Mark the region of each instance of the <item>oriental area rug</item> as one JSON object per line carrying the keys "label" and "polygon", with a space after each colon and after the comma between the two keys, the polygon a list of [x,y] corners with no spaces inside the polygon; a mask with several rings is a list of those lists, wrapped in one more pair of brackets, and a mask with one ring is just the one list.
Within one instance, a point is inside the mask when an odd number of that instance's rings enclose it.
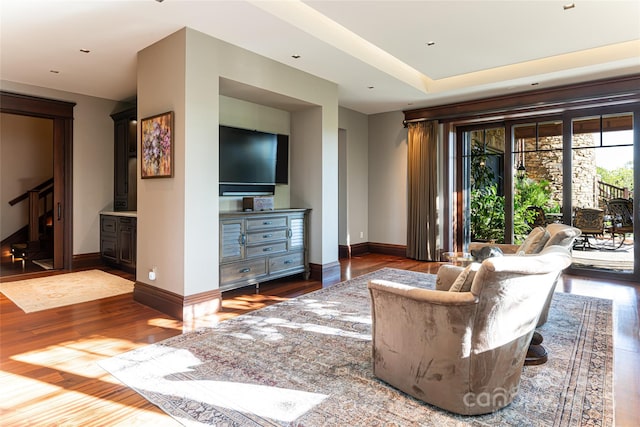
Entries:
{"label": "oriental area rug", "polygon": [[0,283],[0,291],[26,313],[33,312],[75,304],[86,302],[132,292],[134,283],[121,277],[99,270],[89,270],[18,281]]}
{"label": "oriental area rug", "polygon": [[453,414],[412,398],[372,376],[370,299],[366,282],[371,279],[384,279],[421,287],[435,288],[435,275],[385,268],[357,278],[222,322],[215,327],[194,331],[102,361],[101,366],[122,382],[133,389],[184,425],[191,426],[478,426],[498,425],[543,426],[613,425],[613,357],[611,301],[560,293],[555,294],[548,321],[540,330],[550,355],[547,364],[524,367],[518,396],[510,406],[492,414],[470,417]]}

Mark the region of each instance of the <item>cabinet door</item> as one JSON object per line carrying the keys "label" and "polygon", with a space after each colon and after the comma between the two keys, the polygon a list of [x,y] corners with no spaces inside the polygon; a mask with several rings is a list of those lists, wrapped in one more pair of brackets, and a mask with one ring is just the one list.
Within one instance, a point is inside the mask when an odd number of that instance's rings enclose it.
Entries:
{"label": "cabinet door", "polygon": [[117,218],[112,216],[107,216],[101,215],[100,220],[100,251],[102,257],[113,262],[118,262],[117,237]]}
{"label": "cabinet door", "polygon": [[120,218],[118,237],[118,244],[120,263],[131,267],[135,267],[136,257],[136,228],[135,220],[131,218]]}
{"label": "cabinet door", "polygon": [[220,221],[220,262],[228,262],[242,259],[244,256],[245,241],[243,221],[242,219],[230,219],[226,220]]}
{"label": "cabinet door", "polygon": [[118,211],[128,210],[128,198],[129,172],[128,161],[129,157],[127,144],[129,131],[128,122],[125,118],[124,120],[115,121],[115,131],[114,176],[114,209]]}
{"label": "cabinet door", "polygon": [[289,250],[300,250],[305,248],[305,217],[302,215],[292,215],[289,219]]}

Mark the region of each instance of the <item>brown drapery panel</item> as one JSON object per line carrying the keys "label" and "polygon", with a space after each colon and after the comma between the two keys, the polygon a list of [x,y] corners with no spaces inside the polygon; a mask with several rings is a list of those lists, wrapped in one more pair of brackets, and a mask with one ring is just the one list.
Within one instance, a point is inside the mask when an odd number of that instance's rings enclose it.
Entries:
{"label": "brown drapery panel", "polygon": [[407,257],[418,260],[429,261],[439,261],[438,256],[437,185],[437,134],[438,126],[437,121],[421,121],[408,124],[409,128],[408,135],[408,208],[407,231]]}

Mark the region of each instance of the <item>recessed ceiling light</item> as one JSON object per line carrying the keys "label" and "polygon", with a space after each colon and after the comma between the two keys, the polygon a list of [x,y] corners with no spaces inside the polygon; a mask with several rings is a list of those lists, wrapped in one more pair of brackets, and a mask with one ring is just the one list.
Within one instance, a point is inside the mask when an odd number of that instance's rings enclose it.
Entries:
{"label": "recessed ceiling light", "polygon": [[60,72],[59,70],[55,70],[51,69],[50,72],[51,73],[55,74],[59,74]]}
{"label": "recessed ceiling light", "polygon": [[156,2],[161,3],[165,0],[155,0]]}
{"label": "recessed ceiling light", "polygon": [[539,85],[539,82],[535,82],[530,84],[532,85],[530,86],[535,86]]}
{"label": "recessed ceiling light", "polygon": [[301,55],[296,54],[292,55],[293,60],[294,59],[298,59],[301,58]]}
{"label": "recessed ceiling light", "polygon": [[372,86],[368,86],[368,89],[373,89],[376,87]]}
{"label": "recessed ceiling light", "polygon": [[91,50],[87,49],[82,48],[81,50],[80,48],[80,52],[85,53],[90,53],[90,51]]}
{"label": "recessed ceiling light", "polygon": [[425,44],[428,46],[433,46],[437,43],[434,41],[429,41]]}
{"label": "recessed ceiling light", "polygon": [[565,10],[569,10],[574,8],[576,7],[575,3],[569,3],[571,4],[567,4],[563,5],[563,9]]}

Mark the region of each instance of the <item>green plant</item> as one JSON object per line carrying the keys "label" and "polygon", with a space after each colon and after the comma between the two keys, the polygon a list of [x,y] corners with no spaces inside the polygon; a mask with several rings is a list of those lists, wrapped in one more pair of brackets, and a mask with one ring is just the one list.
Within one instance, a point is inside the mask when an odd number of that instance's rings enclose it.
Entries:
{"label": "green plant", "polygon": [[493,184],[477,189],[471,190],[470,201],[470,224],[472,240],[490,240],[500,242],[504,242],[504,197],[497,194],[497,185]]}
{"label": "green plant", "polygon": [[[505,197],[497,194],[497,184],[493,183],[471,191],[470,200],[471,236],[473,240],[491,240],[497,242],[504,242],[504,209]],[[514,233],[516,242],[522,240],[531,230],[530,224],[536,214],[526,209],[530,206],[539,206],[546,212],[559,212],[559,205],[551,199],[550,182],[545,180],[537,181],[526,178],[522,180],[516,180],[514,195]]]}

